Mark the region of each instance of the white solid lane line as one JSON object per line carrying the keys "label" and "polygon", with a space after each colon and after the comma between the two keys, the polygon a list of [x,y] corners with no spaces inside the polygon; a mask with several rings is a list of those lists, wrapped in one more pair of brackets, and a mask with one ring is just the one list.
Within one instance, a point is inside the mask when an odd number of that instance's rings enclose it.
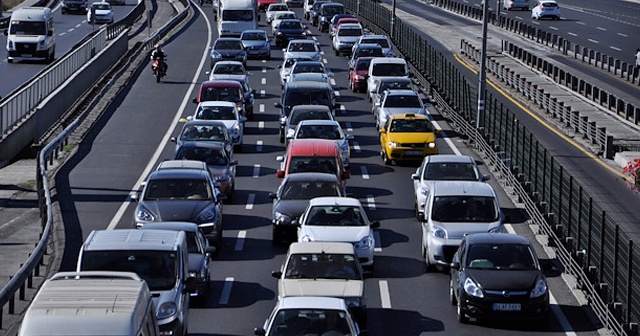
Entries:
{"label": "white solid lane line", "polygon": [[231,291],[233,285],[234,279],[233,277],[227,277],[225,279],[223,288],[219,302],[219,304],[224,305],[228,304]]}

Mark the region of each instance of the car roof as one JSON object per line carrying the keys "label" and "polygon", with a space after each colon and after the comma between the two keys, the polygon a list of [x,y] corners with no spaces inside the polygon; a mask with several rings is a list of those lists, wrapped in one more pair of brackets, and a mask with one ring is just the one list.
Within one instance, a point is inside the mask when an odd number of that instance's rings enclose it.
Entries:
{"label": "car roof", "polygon": [[199,103],[198,107],[213,107],[217,106],[230,107],[236,107],[236,105],[234,102],[222,101],[204,101],[200,103]]}
{"label": "car roof", "polygon": [[364,29],[360,23],[341,23],[338,29],[347,29],[352,28],[350,29],[357,28]]}
{"label": "car roof", "polygon": [[319,242],[313,241],[311,242],[294,242],[290,244],[289,249],[290,254],[316,253],[339,254],[355,254],[354,246],[350,243],[344,242]]}
{"label": "car roof", "polygon": [[438,181],[433,184],[433,193],[437,196],[456,196],[460,195],[471,196],[478,196],[495,197],[495,191],[490,185],[484,182],[476,181]]}
{"label": "car roof", "polygon": [[[369,61],[373,59],[374,58],[376,57],[366,56],[362,56],[364,57],[359,57],[354,61],[357,63],[365,61]],[[368,70],[368,69],[369,68],[365,69]]]}
{"label": "car roof", "polygon": [[174,169],[163,169],[152,172],[149,176],[148,180],[157,179],[207,179],[208,176],[210,176],[207,170],[178,168]]}
{"label": "car roof", "polygon": [[217,120],[210,120],[195,119],[185,122],[185,126],[189,125],[189,126],[193,125],[200,126],[215,126],[224,127],[226,128],[225,124],[221,121]]}
{"label": "car roof", "polygon": [[359,200],[354,198],[348,197],[317,197],[309,200],[309,206],[337,205],[340,206],[356,206],[361,207],[361,204]]}
{"label": "car roof", "polygon": [[287,82],[285,88],[286,91],[288,88],[305,89],[318,89],[318,88],[322,89],[326,89],[333,90],[330,84],[325,82],[309,81],[301,81],[297,82]]}
{"label": "car roof", "polygon": [[471,157],[466,155],[444,154],[439,154],[435,155],[427,156],[426,159],[431,163],[445,162],[466,163],[466,162],[475,163],[475,160]]}
{"label": "car roof", "polygon": [[[382,77],[378,80],[381,82],[412,82],[411,78],[405,77]],[[380,57],[373,57],[374,59]]]}
{"label": "car roof", "polygon": [[201,148],[214,149],[218,149],[222,151],[225,149],[225,145],[223,143],[216,141],[185,141],[181,144],[180,148]]}
{"label": "car roof", "polygon": [[388,90],[387,93],[388,96],[402,96],[406,95],[419,96],[419,93],[413,90],[403,89],[399,89],[401,90]]}
{"label": "car roof", "polygon": [[156,222],[146,223],[138,229],[149,230],[161,230],[178,231],[193,232],[197,232],[199,228],[197,224],[190,222],[171,221],[169,222]]}
{"label": "car roof", "polygon": [[290,40],[289,43],[307,43],[312,44],[312,43],[317,45],[318,43],[319,42],[309,39],[292,39],[294,40]]}
{"label": "car roof", "polygon": [[338,182],[336,174],[323,173],[313,172],[301,172],[299,173],[289,174],[285,179],[285,181],[301,182],[314,182],[318,181],[329,182]]}
{"label": "car roof", "polygon": [[214,80],[206,81],[201,84],[201,88],[210,87],[229,87],[227,86],[240,87],[241,89],[241,84],[237,81],[233,80],[221,79],[216,79]]}
{"label": "car roof", "polygon": [[286,297],[279,299],[278,303],[279,309],[316,309],[339,310],[348,310],[344,299],[333,297],[326,297],[304,296],[300,297]]}
{"label": "car roof", "polygon": [[83,250],[88,251],[119,250],[142,250],[149,249],[161,251],[174,251],[179,244],[181,239],[184,239],[184,235],[181,231],[159,230],[118,229],[116,230],[96,230],[91,233],[84,245]]}
{"label": "car roof", "polygon": [[230,64],[237,65],[242,65],[244,68],[244,65],[240,61],[222,60],[224,61],[219,61],[214,64],[214,68],[215,67],[219,65],[226,65]]}
{"label": "car roof", "polygon": [[324,139],[306,138],[301,139],[292,139],[288,146],[288,155],[296,156],[303,155],[326,156],[330,156],[335,155],[338,148],[336,141],[332,140]]}
{"label": "car roof", "polygon": [[324,67],[325,67],[323,62],[319,61],[315,61],[311,60],[307,61],[305,60],[303,61],[297,61],[294,65],[294,66],[301,65],[310,65],[308,64],[316,65],[318,64],[323,66]]}
{"label": "car roof", "polygon": [[236,37],[220,37],[216,39],[214,43],[217,43],[219,41],[241,41],[240,38]]}
{"label": "car roof", "polygon": [[311,111],[326,112],[330,113],[330,110],[328,106],[324,105],[297,105],[292,108],[291,113],[295,112],[297,113],[300,111]]}
{"label": "car roof", "polygon": [[367,35],[364,35],[360,38],[363,39],[369,39],[367,38],[375,39],[379,39],[384,38],[388,40],[390,40],[390,39],[387,35],[377,34],[371,34]]}
{"label": "car roof", "polygon": [[242,34],[247,33],[256,33],[258,32],[267,34],[266,33],[266,31],[261,29],[247,29],[249,30],[244,30],[242,33]]}
{"label": "car roof", "polygon": [[208,170],[207,165],[203,162],[195,160],[165,160],[157,166],[156,170],[180,169]]}
{"label": "car roof", "polygon": [[300,121],[299,126],[308,125],[335,125],[339,126],[339,124],[337,121],[333,120],[302,120],[304,121]]}
{"label": "car roof", "polygon": [[388,120],[403,119],[424,119],[428,120],[429,119],[426,115],[410,113],[406,113],[408,114],[399,114],[391,115]]}
{"label": "car roof", "polygon": [[469,244],[491,244],[495,243],[510,244],[516,244],[531,245],[529,240],[525,237],[521,236],[517,234],[503,233],[479,233],[469,234],[466,238]]}
{"label": "car roof", "polygon": [[379,44],[375,43],[360,43],[362,44],[358,44],[356,48],[358,49],[363,48],[369,48],[382,49],[382,48]]}
{"label": "car roof", "polygon": [[372,62],[379,63],[392,63],[403,64],[407,64],[407,63],[404,59],[397,57],[375,57],[372,61]]}

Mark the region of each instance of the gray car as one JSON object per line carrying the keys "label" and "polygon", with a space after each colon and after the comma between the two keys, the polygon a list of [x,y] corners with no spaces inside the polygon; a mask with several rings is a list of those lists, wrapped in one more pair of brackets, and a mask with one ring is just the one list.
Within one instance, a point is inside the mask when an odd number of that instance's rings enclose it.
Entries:
{"label": "gray car", "polygon": [[180,134],[176,137],[170,137],[172,142],[176,143],[176,152],[183,142],[190,141],[217,142],[223,143],[229,156],[233,154],[233,140],[224,123],[220,121],[208,120],[195,120],[187,121],[184,119],[180,119],[186,121],[182,129]]}
{"label": "gray car", "polygon": [[297,58],[309,57],[313,61],[321,61],[321,51],[320,47],[316,41],[313,40],[301,39],[298,40],[291,40],[285,49],[283,49],[284,55],[283,59],[294,58],[299,59]]}
{"label": "gray car", "polygon": [[287,241],[296,240],[296,234],[297,226],[292,224],[292,221],[298,218],[305,210],[311,198],[323,196],[334,196],[339,197],[344,196],[342,187],[335,174],[317,173],[296,173],[287,175],[275,194],[270,192],[269,197],[273,199],[272,216],[272,239],[275,244],[286,239]]}
{"label": "gray car", "polygon": [[188,267],[189,277],[195,278],[195,291],[189,294],[196,297],[203,302],[206,298],[207,292],[210,286],[210,271],[209,266],[211,259],[211,255],[216,252],[215,247],[210,246],[199,227],[195,224],[190,222],[166,222],[148,223],[138,229],[145,230],[161,230],[184,231],[186,235],[188,254]]}
{"label": "gray car", "polygon": [[241,35],[240,39],[245,48],[247,54],[247,58],[258,58],[270,60],[271,56],[271,51],[270,40],[265,30],[245,30]]}
{"label": "gray car", "polygon": [[226,60],[238,61],[242,62],[245,67],[246,65],[247,53],[245,48],[240,38],[235,38],[228,37],[224,38],[218,38],[214,43],[211,49],[210,58],[210,65],[212,69],[216,62]]}
{"label": "gray car", "polygon": [[374,116],[376,119],[376,128],[378,129],[383,126],[387,119],[392,115],[405,114],[412,113],[418,115],[428,115],[428,114],[420,96],[416,91],[410,90],[395,90],[391,91],[385,91],[382,95],[379,102],[374,107]]}
{"label": "gray car", "polygon": [[197,223],[211,244],[217,246],[222,240],[222,200],[226,197],[218,192],[211,174],[205,169],[179,168],[170,168],[157,170],[151,173],[143,185],[142,191],[136,192],[131,198],[138,203],[133,216],[133,220],[136,226],[142,226],[148,223],[164,221],[185,221]]}
{"label": "gray car", "polygon": [[321,105],[298,105],[293,107],[289,115],[286,119],[280,121],[280,142],[284,144],[286,137],[292,137],[299,122],[306,120],[335,120],[329,107]]}

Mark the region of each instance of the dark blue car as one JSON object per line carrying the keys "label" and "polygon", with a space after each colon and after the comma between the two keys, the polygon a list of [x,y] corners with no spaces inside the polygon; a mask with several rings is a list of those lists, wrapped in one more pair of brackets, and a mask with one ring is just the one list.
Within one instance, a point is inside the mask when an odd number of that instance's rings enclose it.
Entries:
{"label": "dark blue car", "polygon": [[306,27],[301,21],[300,19],[286,19],[281,21],[276,30],[274,34],[276,46],[282,47],[287,45],[290,40],[297,39],[307,39]]}

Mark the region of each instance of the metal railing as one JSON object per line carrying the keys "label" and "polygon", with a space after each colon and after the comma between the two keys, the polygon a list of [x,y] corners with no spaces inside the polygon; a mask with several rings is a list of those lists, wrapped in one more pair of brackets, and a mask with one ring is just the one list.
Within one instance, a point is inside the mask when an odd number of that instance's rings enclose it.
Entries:
{"label": "metal railing", "polygon": [[[475,128],[477,91],[452,61],[422,38],[415,28],[396,17],[393,40],[398,49],[409,62],[415,80],[419,82],[423,91],[434,103],[460,136],[468,140],[484,158],[486,163],[496,171],[502,185],[523,204],[530,218],[529,223],[548,239],[547,246],[552,247],[566,274],[573,276],[603,325],[616,335],[637,334],[640,310],[640,256],[631,238],[566,169],[555,161],[552,155],[498,98],[486,92],[484,128],[480,131]],[[505,77],[517,87],[559,115],[565,123],[571,124],[597,141],[601,141],[603,132],[599,130],[536,89],[520,82],[514,74],[506,73]],[[389,33],[391,11],[384,5],[368,1],[340,0],[351,13],[359,13],[361,22],[371,30]],[[457,4],[460,11],[475,17],[482,14],[472,8]]]}

